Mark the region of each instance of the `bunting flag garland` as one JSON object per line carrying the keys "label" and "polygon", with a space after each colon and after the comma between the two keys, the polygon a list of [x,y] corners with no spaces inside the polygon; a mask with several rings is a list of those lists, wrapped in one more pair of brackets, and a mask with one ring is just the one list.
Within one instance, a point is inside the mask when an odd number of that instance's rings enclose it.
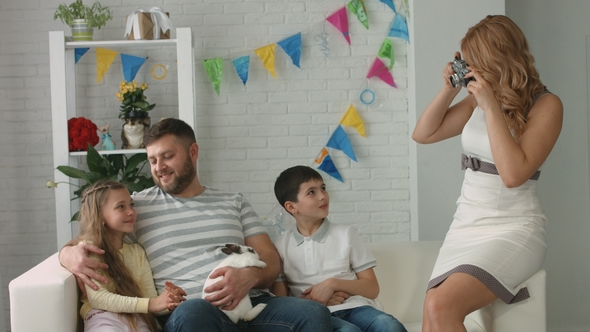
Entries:
{"label": "bunting flag garland", "polygon": [[133,81],[138,71],[144,63],[146,58],[125,54],[121,53],[122,68],[125,80],[129,82]]}
{"label": "bunting flag garland", "polygon": [[368,31],[369,27],[368,16],[364,4],[363,0],[351,0],[347,5],[348,9],[352,12],[354,13],[357,18],[365,27]]}
{"label": "bunting flag garland", "polygon": [[317,158],[316,158],[315,162],[319,165],[318,168],[319,169],[325,172],[329,175],[340,181],[340,182],[344,182],[334,163],[332,159],[328,153],[327,149],[324,147],[321,152],[321,156]]}
{"label": "bunting flag garland", "polygon": [[374,61],[372,66],[367,76],[367,79],[371,78],[375,76],[376,76],[389,85],[395,88],[397,88],[397,87],[394,81],[393,77],[383,62],[377,57]]}
{"label": "bunting flag garland", "polygon": [[221,56],[216,58],[203,60],[203,65],[212,84],[218,96],[219,96],[220,90],[221,81],[223,69],[223,64]]}
{"label": "bunting flag garland", "polygon": [[101,82],[106,72],[118,54],[118,52],[103,48],[96,48],[96,61],[97,79],[97,83]]}
{"label": "bunting flag garland", "polygon": [[382,45],[378,54],[379,57],[383,57],[389,59],[389,70],[391,70],[395,62],[394,55],[394,51],[393,47],[392,42],[390,39],[386,38],[385,39]]}
{"label": "bunting flag garland", "polygon": [[300,68],[301,48],[302,43],[301,38],[301,32],[277,43],[291,58],[294,65]]}
{"label": "bunting flag garland", "polygon": [[339,125],[336,130],[332,135],[329,140],[326,146],[329,147],[340,150],[345,153],[348,157],[356,162],[357,160],[348,137],[342,126]]}
{"label": "bunting flag garland", "polygon": [[264,67],[269,71],[276,80],[276,76],[274,64],[275,62],[275,44],[272,44],[267,46],[259,48],[253,51],[259,56],[259,57],[263,63]]}
{"label": "bunting flag garland", "polygon": [[401,15],[397,14],[396,15],[389,30],[388,36],[393,37],[404,39],[409,43],[410,43],[407,23],[406,22]]}
{"label": "bunting flag garland", "polygon": [[397,12],[394,5],[392,0],[381,0],[379,1],[385,4],[391,8],[396,14]]}
{"label": "bunting flag garland", "polygon": [[327,21],[333,25],[339,31],[340,31],[350,46],[351,42],[349,34],[348,20],[347,16],[346,7],[342,7],[342,8],[327,18]]}
{"label": "bunting flag garland", "polygon": [[77,63],[80,59],[89,49],[90,48],[75,48],[75,63]]}
{"label": "bunting flag garland", "polygon": [[358,114],[354,106],[351,104],[348,109],[344,116],[340,122],[340,124],[346,126],[355,128],[357,131],[361,136],[366,137],[364,125],[364,123]]}
{"label": "bunting flag garland", "polygon": [[248,79],[249,69],[250,56],[246,55],[235,59],[232,62],[237,73],[244,85],[245,85]]}

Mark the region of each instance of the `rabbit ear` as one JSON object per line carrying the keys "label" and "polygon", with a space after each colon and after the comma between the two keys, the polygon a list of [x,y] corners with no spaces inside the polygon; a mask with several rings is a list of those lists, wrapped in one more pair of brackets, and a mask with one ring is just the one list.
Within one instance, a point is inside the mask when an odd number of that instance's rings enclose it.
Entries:
{"label": "rabbit ear", "polygon": [[226,247],[222,247],[221,250],[224,253],[228,255],[230,255],[234,253],[230,248]]}
{"label": "rabbit ear", "polygon": [[231,252],[239,254],[241,253],[240,246],[235,244],[226,244],[226,248],[228,248]]}

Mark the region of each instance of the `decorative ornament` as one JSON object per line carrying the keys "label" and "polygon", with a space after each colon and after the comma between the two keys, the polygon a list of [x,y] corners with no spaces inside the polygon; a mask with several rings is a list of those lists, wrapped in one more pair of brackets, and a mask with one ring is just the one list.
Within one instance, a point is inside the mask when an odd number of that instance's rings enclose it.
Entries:
{"label": "decorative ornament", "polygon": [[[372,104],[374,102],[375,98],[375,94],[373,90],[369,89],[366,89],[362,91],[360,95],[360,100],[363,104],[368,105]],[[371,95],[368,98],[364,97],[365,95],[366,94]]]}
{"label": "decorative ornament", "polygon": [[114,141],[113,142],[112,137],[109,132],[110,125],[106,123],[106,125],[99,127],[98,128],[102,135],[101,150],[114,150],[116,149],[116,145]]}
{"label": "decorative ornament", "polygon": [[[165,78],[166,78],[168,71],[166,67],[162,64],[157,64],[153,66],[151,70],[151,74],[154,79],[159,81]],[[162,74],[157,76],[156,71],[159,69],[157,68],[161,68],[162,72]]]}

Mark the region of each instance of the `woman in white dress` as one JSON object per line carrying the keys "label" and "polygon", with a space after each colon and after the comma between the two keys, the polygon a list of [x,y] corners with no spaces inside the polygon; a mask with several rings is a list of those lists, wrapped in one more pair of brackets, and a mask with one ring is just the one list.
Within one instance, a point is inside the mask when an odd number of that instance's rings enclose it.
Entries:
{"label": "woman in white dress", "polygon": [[[466,331],[463,322],[466,315],[489,304],[499,298],[507,303],[514,303],[529,297],[527,289],[521,284],[540,269],[545,256],[546,246],[545,240],[546,222],[536,191],[536,185],[540,169],[556,142],[562,127],[563,107],[559,98],[549,92],[541,82],[525,37],[517,25],[505,16],[489,16],[468,30],[461,42],[461,53],[455,53],[455,68],[459,64],[462,56],[467,65],[463,72],[453,69],[453,63],[448,63],[442,71],[444,86],[422,114],[411,137],[418,143],[434,143],[461,134],[464,153],[462,160],[465,176],[455,215],[434,268],[424,303],[423,331]],[[461,87],[465,87],[468,93],[466,97],[451,106]]]}

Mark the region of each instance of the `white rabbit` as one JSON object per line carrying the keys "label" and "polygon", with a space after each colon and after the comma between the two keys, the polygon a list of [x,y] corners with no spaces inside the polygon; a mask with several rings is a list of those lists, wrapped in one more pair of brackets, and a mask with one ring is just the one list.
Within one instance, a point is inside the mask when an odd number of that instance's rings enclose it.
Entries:
{"label": "white rabbit", "polygon": [[[225,259],[211,272],[207,278],[203,288],[202,297],[203,298],[216,293],[208,293],[203,290],[220,280],[224,277],[220,276],[214,279],[210,278],[211,274],[216,270],[222,267],[228,266],[238,268],[253,267],[266,268],[266,263],[260,260],[258,255],[253,248],[246,246],[234,244],[225,244],[227,245],[220,250],[229,256]],[[253,319],[267,306],[262,303],[253,308],[249,295],[247,294],[233,310],[223,310],[223,307],[217,307],[220,309],[236,324],[240,318],[247,322]]]}

